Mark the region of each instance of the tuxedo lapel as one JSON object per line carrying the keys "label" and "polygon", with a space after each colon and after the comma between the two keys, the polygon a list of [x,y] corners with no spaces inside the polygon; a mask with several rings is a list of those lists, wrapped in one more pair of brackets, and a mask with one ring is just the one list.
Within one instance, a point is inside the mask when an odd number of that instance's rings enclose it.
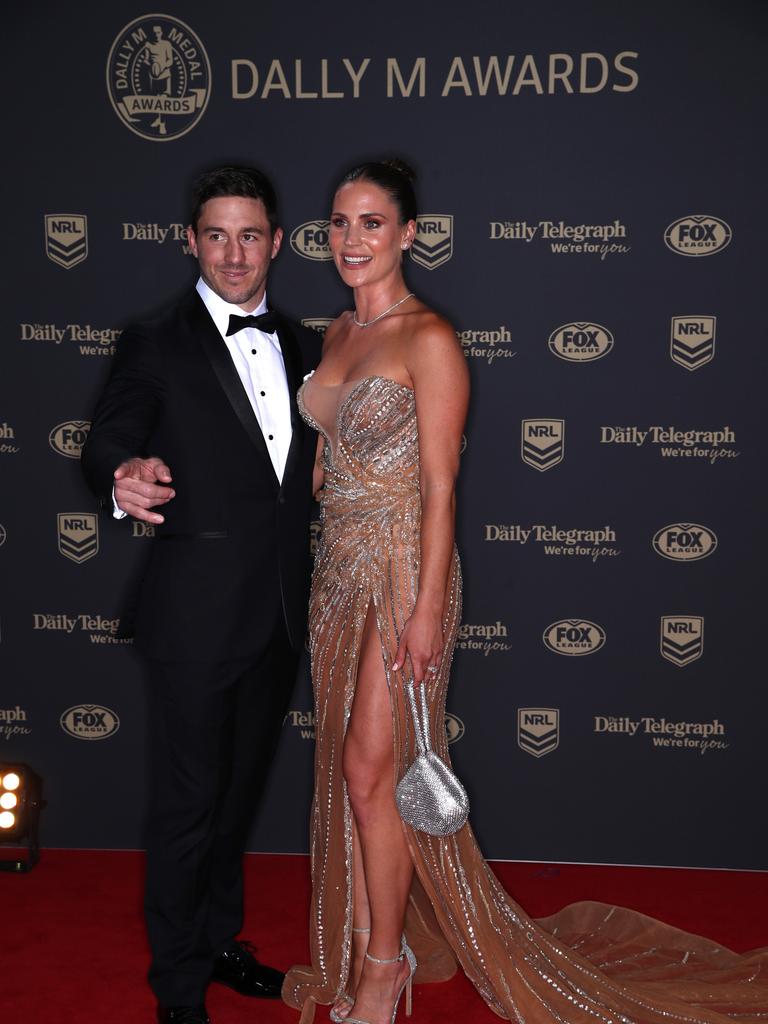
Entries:
{"label": "tuxedo lapel", "polygon": [[193,305],[190,319],[193,332],[201,344],[216,376],[241,424],[261,455],[272,465],[262,431],[228,350],[199,296],[195,293],[196,301]]}

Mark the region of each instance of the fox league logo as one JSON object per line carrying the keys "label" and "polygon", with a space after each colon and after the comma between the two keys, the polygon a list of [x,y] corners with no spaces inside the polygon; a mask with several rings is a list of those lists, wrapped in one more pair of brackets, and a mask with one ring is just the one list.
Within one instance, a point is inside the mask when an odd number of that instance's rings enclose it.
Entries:
{"label": "fox league logo", "polygon": [[194,127],[204,114],[211,93],[211,70],[207,54],[198,36],[182,20],[162,14],[150,14],[137,18],[122,29],[113,42],[107,61],[107,88],[113,108],[124,125],[141,138],[153,141],[167,141],[184,135]]}
{"label": "fox league logo", "polygon": [[614,342],[613,336],[608,329],[597,324],[585,322],[574,322],[559,327],[548,338],[548,347],[553,354],[566,361],[580,363],[593,361],[603,357],[613,348]]}
{"label": "fox league logo", "polygon": [[671,332],[670,353],[672,360],[689,371],[697,370],[713,359],[715,354],[715,338],[716,318],[712,316],[673,316],[671,322]]}
{"label": "fox league logo", "polygon": [[411,249],[411,257],[416,263],[429,270],[435,269],[449,261],[453,254],[453,215],[425,214],[417,216],[416,225],[416,232]]}
{"label": "fox league logo", "polygon": [[83,704],[69,708],[61,715],[60,722],[61,728],[69,735],[77,739],[90,740],[100,740],[110,737],[119,729],[120,721],[116,713],[108,708],[98,705],[87,705]]}
{"label": "fox league logo", "polygon": [[90,421],[66,421],[52,428],[49,434],[49,445],[57,454],[74,459],[80,458],[83,447],[88,435],[91,425]]}
{"label": "fox league logo", "polygon": [[664,235],[665,245],[674,252],[682,255],[694,257],[705,256],[719,252],[730,243],[732,235],[729,225],[718,217],[705,215],[692,215],[676,220],[666,228]]}
{"label": "fox league logo", "polygon": [[710,555],[716,549],[718,541],[714,532],[699,524],[689,523],[675,523],[664,527],[655,534],[652,541],[653,548],[661,556],[671,560],[688,562],[702,559]]}
{"label": "fox league logo", "polygon": [[700,616],[662,616],[661,623],[660,649],[663,657],[679,667],[683,667],[702,657],[703,651],[703,641],[704,619]]}
{"label": "fox league logo", "polygon": [[463,721],[457,716],[446,711],[445,714],[445,725],[448,744],[456,742],[462,738],[465,732],[465,726]]}
{"label": "fox league logo", "polygon": [[97,515],[89,513],[60,513],[57,517],[58,541],[58,549],[60,554],[78,564],[82,563],[97,554],[99,549],[98,528]]}
{"label": "fox league logo", "polygon": [[563,419],[522,419],[521,456],[523,461],[530,466],[540,471],[545,471],[552,468],[561,462],[564,456],[564,434],[565,424]]}
{"label": "fox league logo", "polygon": [[605,631],[598,625],[588,620],[576,619],[564,619],[556,622],[547,627],[543,634],[543,641],[546,647],[555,653],[570,656],[581,656],[593,653],[600,649],[604,646],[606,639]]}
{"label": "fox league logo", "polygon": [[559,710],[551,708],[519,708],[518,713],[518,744],[522,750],[531,755],[538,758],[555,750],[559,743]]}
{"label": "fox league logo", "polygon": [[62,213],[45,215],[45,234],[46,254],[50,260],[65,269],[71,269],[81,263],[87,258],[88,252],[87,219],[86,215]]}
{"label": "fox league logo", "polygon": [[293,251],[304,258],[318,261],[331,260],[332,256],[329,244],[329,236],[330,222],[326,220],[313,220],[300,225],[290,234],[290,244]]}

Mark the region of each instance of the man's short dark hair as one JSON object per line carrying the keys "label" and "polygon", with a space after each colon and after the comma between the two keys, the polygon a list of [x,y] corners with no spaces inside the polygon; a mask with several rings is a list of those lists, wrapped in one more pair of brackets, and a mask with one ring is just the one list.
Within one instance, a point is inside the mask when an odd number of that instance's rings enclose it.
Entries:
{"label": "man's short dark hair", "polygon": [[243,166],[227,166],[213,169],[201,175],[194,184],[192,192],[192,210],[190,222],[196,233],[201,210],[204,203],[213,198],[228,196],[257,199],[263,202],[273,236],[278,225],[276,192],[265,174],[256,168]]}

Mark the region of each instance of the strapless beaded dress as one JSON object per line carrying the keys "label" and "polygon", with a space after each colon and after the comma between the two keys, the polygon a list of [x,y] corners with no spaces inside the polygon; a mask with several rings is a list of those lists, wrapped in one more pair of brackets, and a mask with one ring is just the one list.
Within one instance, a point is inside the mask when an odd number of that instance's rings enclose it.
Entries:
{"label": "strapless beaded dress", "polygon": [[[418,587],[420,546],[419,446],[414,390],[387,378],[375,376],[330,388],[308,379],[298,395],[303,419],[325,437],[321,527],[311,591],[309,625],[316,730],[315,791],[311,817],[312,907],[310,921],[311,965],[291,968],[284,983],[283,999],[311,1020],[315,1004],[329,1004],[345,989],[350,968],[352,928],[352,818],[342,773],[342,748],[355,691],[358,656],[368,609],[373,605],[391,702],[395,758],[394,788],[414,758],[414,737],[400,674],[390,669],[401,631],[414,606]],[[432,837],[403,825],[415,870],[404,930],[419,962],[415,982],[447,980],[458,962],[487,1004],[499,1017],[527,1024],[595,1024],[722,1024],[727,1020],[768,1021],[768,948],[742,956],[632,911],[593,902],[573,904],[547,920],[532,921],[504,890],[487,865],[468,824],[450,838]],[[444,613],[445,652],[439,672],[427,680],[431,730],[437,754],[450,764],[443,720],[451,657],[461,619],[461,571],[454,551]]]}

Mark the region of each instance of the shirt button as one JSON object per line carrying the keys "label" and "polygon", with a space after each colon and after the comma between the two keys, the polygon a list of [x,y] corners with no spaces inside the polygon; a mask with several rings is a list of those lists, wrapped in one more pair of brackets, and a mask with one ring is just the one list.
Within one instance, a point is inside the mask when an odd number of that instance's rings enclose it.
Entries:
{"label": "shirt button", "polygon": [[260,391],[260,394],[263,398],[265,395],[265,391],[261,390],[263,391]]}
{"label": "shirt button", "polygon": [[251,354],[257,355],[257,350],[255,349],[251,349]]}
{"label": "shirt button", "polygon": [[269,434],[268,437],[269,440],[273,440],[274,438],[275,437],[271,434]]}

